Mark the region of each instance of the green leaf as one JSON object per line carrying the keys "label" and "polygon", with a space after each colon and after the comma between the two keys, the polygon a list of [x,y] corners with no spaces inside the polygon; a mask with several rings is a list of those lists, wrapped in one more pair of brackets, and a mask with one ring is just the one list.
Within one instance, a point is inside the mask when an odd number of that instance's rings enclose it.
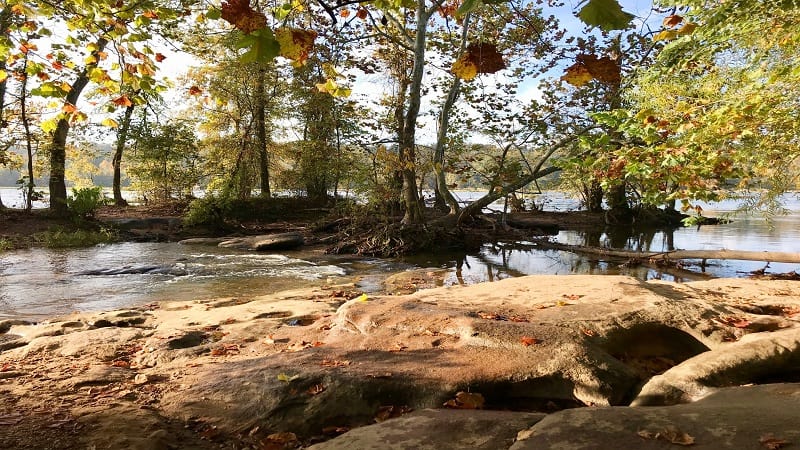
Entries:
{"label": "green leaf", "polygon": [[462,16],[476,9],[483,4],[481,0],[464,0],[460,7],[457,9],[456,14],[458,16]]}
{"label": "green leaf", "polygon": [[619,30],[627,28],[634,15],[623,11],[617,0],[589,0],[587,4],[579,11],[578,16],[587,25],[600,27],[603,31]]}
{"label": "green leaf", "polygon": [[206,18],[213,20],[217,20],[221,18],[221,10],[216,8],[210,8],[205,14]]}
{"label": "green leaf", "polygon": [[253,62],[267,62],[272,60],[280,53],[280,46],[271,29],[267,28],[263,28],[252,33],[248,36],[243,37],[237,44],[238,48],[250,48],[241,56],[241,61],[246,63]]}

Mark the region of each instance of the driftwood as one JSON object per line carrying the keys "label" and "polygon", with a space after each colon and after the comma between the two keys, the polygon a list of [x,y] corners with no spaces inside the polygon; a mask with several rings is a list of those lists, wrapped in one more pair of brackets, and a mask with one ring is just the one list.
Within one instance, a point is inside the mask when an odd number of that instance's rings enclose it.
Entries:
{"label": "driftwood", "polygon": [[800,263],[800,253],[762,251],[718,250],[679,250],[660,252],[644,252],[562,244],[553,242],[539,241],[536,246],[546,248],[572,252],[622,258],[652,260],[674,260],[689,259],[712,260],[716,259],[757,261],[787,263]]}

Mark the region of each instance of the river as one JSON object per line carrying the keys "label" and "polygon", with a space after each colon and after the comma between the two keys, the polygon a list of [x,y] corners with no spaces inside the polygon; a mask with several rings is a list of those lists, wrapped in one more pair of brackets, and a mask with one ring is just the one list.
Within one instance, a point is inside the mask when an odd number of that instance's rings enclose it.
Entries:
{"label": "river", "polygon": [[[401,259],[357,258],[327,255],[303,250],[274,254],[262,254],[212,247],[183,246],[176,243],[117,243],[76,250],[27,249],[0,254],[0,318],[21,318],[35,320],[68,313],[112,309],[161,300],[189,300],[223,297],[246,297],[316,284],[360,280],[359,288],[368,292],[378,290],[383,277],[390,273],[420,267],[446,268],[444,285],[469,284],[531,274],[626,274],[643,280],[658,279],[680,282],[711,276],[740,277],[765,266],[763,262],[729,261],[711,261],[704,267],[692,262],[682,270],[661,270],[646,266],[626,267],[619,261],[602,261],[566,252],[525,248],[525,242],[513,244],[490,244],[473,253],[422,255]],[[554,237],[559,242],[584,245],[601,245],[660,251],[670,248],[699,249],[761,250],[800,252],[800,202],[796,195],[789,195],[785,202],[790,214],[776,217],[770,222],[759,216],[737,218],[730,224],[677,229],[673,232],[659,232],[619,237],[601,230],[590,234],[564,230]],[[573,209],[576,202],[553,192],[548,199],[541,197],[546,209]],[[723,214],[736,207],[732,203],[705,205],[707,216]],[[771,263],[767,270],[774,273],[800,271],[799,265]],[[98,274],[101,270],[115,273]]]}

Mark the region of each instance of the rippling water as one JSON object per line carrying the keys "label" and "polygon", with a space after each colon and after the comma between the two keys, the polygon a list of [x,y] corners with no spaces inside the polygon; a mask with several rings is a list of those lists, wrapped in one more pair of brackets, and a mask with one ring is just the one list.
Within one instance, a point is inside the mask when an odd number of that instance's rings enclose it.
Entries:
{"label": "rippling water", "polygon": [[[566,252],[534,250],[522,243],[485,245],[479,252],[470,253],[423,255],[397,260],[327,256],[305,251],[267,254],[200,246],[184,246],[174,243],[120,243],[75,250],[30,249],[0,254],[0,319],[11,317],[37,319],[79,311],[105,310],[162,300],[191,300],[208,298],[253,296],[337,280],[354,274],[361,277],[360,288],[367,291],[379,289],[381,280],[388,273],[415,267],[436,267],[446,269],[445,285],[468,284],[530,274],[627,274],[643,280],[658,278],[674,281],[688,281],[706,276],[742,276],[765,265],[761,262],[731,261],[710,261],[707,267],[691,264],[683,271],[664,271],[644,266],[620,267],[621,261],[603,261]],[[555,239],[564,243],[657,251],[673,248],[715,250],[719,249],[800,252],[800,201],[791,196],[786,203],[793,213],[777,217],[770,223],[760,217],[741,217],[726,225],[679,229],[675,231],[617,235],[610,230],[591,232],[562,231]],[[567,210],[575,207],[574,200],[557,196],[545,203],[549,209]],[[767,270],[776,273],[800,270],[797,264],[773,264]],[[101,271],[114,271],[114,275],[86,275]],[[731,208],[718,204],[716,214]],[[708,215],[715,215],[710,206]]]}

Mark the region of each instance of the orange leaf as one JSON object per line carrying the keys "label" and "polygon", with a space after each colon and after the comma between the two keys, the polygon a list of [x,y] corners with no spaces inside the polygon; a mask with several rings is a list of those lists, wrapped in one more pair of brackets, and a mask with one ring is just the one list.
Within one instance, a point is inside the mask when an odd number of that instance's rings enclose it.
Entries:
{"label": "orange leaf", "polygon": [[356,17],[363,20],[367,18],[368,14],[367,10],[363,8],[359,7],[356,13]]}
{"label": "orange leaf", "polygon": [[188,93],[191,95],[196,96],[202,94],[202,89],[195,85],[194,85],[190,87]]}
{"label": "orange leaf", "polygon": [[129,98],[128,99],[127,95],[123,95],[111,101],[111,102],[118,106],[129,107],[133,105],[133,104]]}
{"label": "orange leaf", "polygon": [[76,106],[69,103],[65,103],[62,108],[62,112],[69,114],[76,112],[77,110]]}
{"label": "orange leaf", "polygon": [[145,11],[142,15],[147,18],[152,19],[156,19],[158,18],[158,14],[155,12],[151,10],[147,10],[149,11]]}
{"label": "orange leaf", "polygon": [[481,394],[477,393],[471,393],[460,391],[456,394],[455,399],[449,400],[442,405],[446,407],[457,409],[479,409],[483,407],[485,400]]}
{"label": "orange leaf", "polygon": [[346,9],[342,9],[339,14],[341,17],[345,18],[349,17],[350,13],[350,10],[345,8]]}
{"label": "orange leaf", "polygon": [[155,57],[156,61],[160,63],[166,59],[166,56],[161,53],[156,53]]}
{"label": "orange leaf", "polygon": [[532,337],[526,336],[520,337],[520,341],[523,346],[529,346],[537,344],[541,342],[541,340]]}
{"label": "orange leaf", "polygon": [[319,384],[315,384],[306,391],[309,395],[314,396],[319,394],[325,391],[326,389],[325,385]]}
{"label": "orange leaf", "polygon": [[267,18],[263,13],[253,10],[250,6],[249,0],[230,0],[221,3],[221,17],[233,25],[238,29],[247,34],[257,30],[267,27]]}
{"label": "orange leaf", "polygon": [[670,28],[674,27],[678,25],[683,22],[683,17],[679,15],[671,15],[666,17],[663,21],[663,26],[666,27]]}
{"label": "orange leaf", "polygon": [[64,69],[64,65],[61,63],[57,61],[55,61],[51,64],[54,69],[60,71]]}
{"label": "orange leaf", "polygon": [[760,437],[759,442],[764,447],[770,450],[777,450],[783,448],[791,443],[787,440],[774,437],[771,433],[764,435]]}

